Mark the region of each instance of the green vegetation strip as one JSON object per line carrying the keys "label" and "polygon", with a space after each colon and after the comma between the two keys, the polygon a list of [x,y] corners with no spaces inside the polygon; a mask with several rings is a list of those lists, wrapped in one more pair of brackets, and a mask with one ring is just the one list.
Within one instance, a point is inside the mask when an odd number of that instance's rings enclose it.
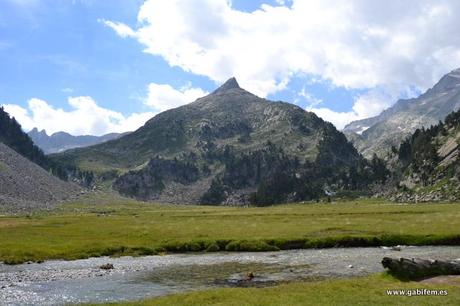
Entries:
{"label": "green vegetation strip", "polygon": [[[174,295],[148,300],[128,303],[112,304],[129,306],[134,305],[144,306],[151,305],[228,305],[329,305],[415,305],[458,305],[460,297],[460,281],[453,281],[449,284],[428,284],[413,282],[402,282],[384,274],[379,274],[366,277],[336,280],[329,280],[313,282],[290,283],[266,288],[235,288],[215,289]],[[444,296],[424,295],[400,296],[388,295],[386,291],[394,289],[409,290],[411,295],[415,289],[440,290],[446,290],[448,294]]]}
{"label": "green vegetation strip", "polygon": [[423,204],[399,205],[378,201],[365,200],[327,204],[296,204],[259,208],[248,208],[197,206],[182,206],[147,204],[105,195],[92,195],[76,203],[66,204],[53,213],[24,216],[0,216],[0,261],[13,264],[29,261],[41,261],[51,259],[64,259],[68,260],[100,256],[145,255],[180,252],[221,251],[271,251],[285,249],[394,245],[400,244],[413,245],[460,245],[460,204]]}

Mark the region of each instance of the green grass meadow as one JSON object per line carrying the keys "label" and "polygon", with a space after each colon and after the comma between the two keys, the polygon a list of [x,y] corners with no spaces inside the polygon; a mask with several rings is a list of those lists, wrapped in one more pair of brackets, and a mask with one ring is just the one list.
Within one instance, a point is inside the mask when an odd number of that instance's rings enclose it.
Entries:
{"label": "green grass meadow", "polygon": [[[393,305],[424,306],[438,305],[443,306],[451,305],[455,306],[460,304],[460,280],[450,284],[426,284],[415,282],[402,282],[386,274],[382,273],[369,276],[344,279],[337,279],[309,282],[290,283],[264,288],[230,288],[216,289],[171,295],[163,297],[134,302],[111,304],[122,306],[181,305],[194,306],[208,305],[231,306],[252,306],[265,305],[269,306],[290,305],[309,305],[313,306],[322,305],[347,306],[366,306],[370,305],[385,306]],[[440,290],[447,290],[447,296],[395,296],[387,295],[386,290],[393,290],[400,289],[412,290],[417,289]]]}
{"label": "green grass meadow", "polygon": [[361,200],[342,202],[293,204],[259,208],[165,205],[138,202],[106,194],[91,194],[74,203],[63,204],[53,212],[16,216],[0,215],[0,260],[10,264],[51,259],[73,259],[97,256],[147,255],[163,253],[209,251],[262,251],[283,249],[342,246],[368,246],[406,244],[418,245],[431,244],[441,244],[460,245],[460,204],[396,204],[378,200]]}

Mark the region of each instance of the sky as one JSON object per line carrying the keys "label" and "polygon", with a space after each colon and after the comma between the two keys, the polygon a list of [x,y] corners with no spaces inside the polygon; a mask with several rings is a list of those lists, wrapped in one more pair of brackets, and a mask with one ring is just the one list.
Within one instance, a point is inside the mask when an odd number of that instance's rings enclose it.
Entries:
{"label": "sky", "polygon": [[230,77],[236,77],[241,87],[261,97],[293,103],[333,123],[339,130],[352,121],[377,115],[400,99],[417,96],[432,86],[446,73],[460,67],[460,1],[454,0],[374,0],[232,0],[0,0],[0,104],[19,121],[26,131],[36,127],[51,133],[65,131],[75,135],[96,135],[136,130],[157,113],[188,103],[211,92]]}

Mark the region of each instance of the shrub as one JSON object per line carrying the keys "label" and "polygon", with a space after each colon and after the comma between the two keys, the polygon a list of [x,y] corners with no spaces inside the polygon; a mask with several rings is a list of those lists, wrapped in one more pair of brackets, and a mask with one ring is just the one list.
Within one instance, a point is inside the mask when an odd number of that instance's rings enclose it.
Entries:
{"label": "shrub", "polygon": [[275,246],[267,244],[266,242],[258,240],[237,240],[229,243],[225,248],[226,251],[248,251],[252,252],[273,251],[279,251],[279,248]]}
{"label": "shrub", "polygon": [[216,252],[220,251],[220,249],[217,243],[212,243],[208,245],[206,249],[206,252]]}

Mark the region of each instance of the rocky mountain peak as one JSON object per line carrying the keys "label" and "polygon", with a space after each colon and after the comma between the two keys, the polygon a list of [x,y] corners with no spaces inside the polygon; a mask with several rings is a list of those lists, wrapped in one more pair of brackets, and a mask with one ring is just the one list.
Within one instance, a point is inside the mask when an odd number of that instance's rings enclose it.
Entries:
{"label": "rocky mountain peak", "polygon": [[28,134],[30,135],[33,134],[31,135],[42,136],[47,136],[47,134],[45,130],[44,129],[40,131],[39,132],[38,128],[34,127]]}
{"label": "rocky mountain peak", "polygon": [[240,87],[235,77],[229,78],[226,82],[213,92],[213,94],[220,93],[233,89],[240,89]]}
{"label": "rocky mountain peak", "polygon": [[66,132],[60,131],[58,132],[56,132],[49,136],[54,137],[72,137],[72,135]]}
{"label": "rocky mountain peak", "polygon": [[435,93],[441,93],[454,89],[460,88],[460,68],[455,70],[454,70],[442,77],[438,83],[431,89]]}
{"label": "rocky mountain peak", "polygon": [[460,68],[446,74],[430,89],[418,97],[405,100],[400,100],[394,105],[377,116],[371,118],[355,121],[347,125],[344,130],[350,139],[364,156],[371,157],[374,152],[382,156],[388,154],[388,149],[392,146],[398,147],[400,143],[417,129],[423,127],[427,128],[438,123],[453,111],[460,109]]}

